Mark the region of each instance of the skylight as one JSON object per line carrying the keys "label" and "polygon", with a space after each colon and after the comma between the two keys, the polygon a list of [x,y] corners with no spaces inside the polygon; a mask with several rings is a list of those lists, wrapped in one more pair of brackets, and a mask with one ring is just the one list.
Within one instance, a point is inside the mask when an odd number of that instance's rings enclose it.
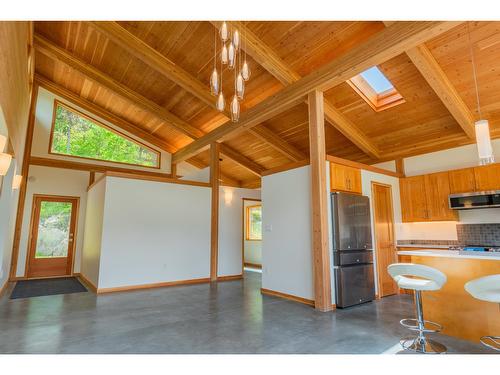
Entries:
{"label": "skylight", "polygon": [[405,102],[402,96],[377,66],[373,66],[347,81],[347,83],[377,112],[384,110]]}
{"label": "skylight", "polygon": [[386,91],[394,89],[394,87],[391,83],[380,70],[377,66],[368,69],[361,73],[361,75],[373,89],[378,95]]}

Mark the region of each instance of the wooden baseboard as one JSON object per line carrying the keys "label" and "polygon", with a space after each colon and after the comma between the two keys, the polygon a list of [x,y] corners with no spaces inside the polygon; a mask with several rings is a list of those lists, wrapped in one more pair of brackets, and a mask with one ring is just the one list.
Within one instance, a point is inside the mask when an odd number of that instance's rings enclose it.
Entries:
{"label": "wooden baseboard", "polygon": [[302,303],[314,307],[315,303],[313,300],[308,299],[284,293],[263,288],[261,288],[261,293],[267,295],[283,298],[289,300],[296,302]]}
{"label": "wooden baseboard", "polygon": [[8,286],[9,282],[8,278],[2,287],[0,287],[0,296],[1,298],[3,294],[6,290]]}
{"label": "wooden baseboard", "polygon": [[92,292],[97,293],[97,287],[86,277],[83,274],[79,273],[74,273],[74,276],[79,278]]}
{"label": "wooden baseboard", "polygon": [[257,269],[262,269],[262,265],[260,264],[251,263],[245,262],[244,265],[244,267],[256,268]]}
{"label": "wooden baseboard", "polygon": [[206,283],[210,282],[210,278],[202,278],[198,279],[194,279],[165,282],[147,284],[133,285],[116,287],[102,288],[97,288],[97,294],[102,294],[107,293],[129,291],[156,288],[186,285],[195,284]]}
{"label": "wooden baseboard", "polygon": [[241,274],[237,275],[235,275],[223,276],[217,277],[217,281],[224,281],[239,280],[243,278],[243,275]]}

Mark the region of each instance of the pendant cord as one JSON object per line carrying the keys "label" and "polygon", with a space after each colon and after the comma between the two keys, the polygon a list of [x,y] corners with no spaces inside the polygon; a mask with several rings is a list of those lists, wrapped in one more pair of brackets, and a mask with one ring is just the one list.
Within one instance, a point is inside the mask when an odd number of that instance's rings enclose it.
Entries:
{"label": "pendant cord", "polygon": [[478,85],[476,72],[476,68],[474,54],[469,27],[469,22],[467,22],[467,28],[469,44],[470,50],[471,60],[473,71],[473,76],[475,87],[477,106],[479,117],[479,119],[482,119],[482,116],[480,104],[480,99],[478,89]]}

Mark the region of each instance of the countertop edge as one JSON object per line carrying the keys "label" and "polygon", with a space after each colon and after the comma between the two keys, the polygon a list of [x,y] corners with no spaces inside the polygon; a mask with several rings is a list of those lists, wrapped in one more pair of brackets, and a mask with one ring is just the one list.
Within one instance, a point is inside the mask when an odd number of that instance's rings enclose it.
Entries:
{"label": "countertop edge", "polygon": [[485,260],[500,261],[500,254],[494,256],[484,255],[476,255],[478,254],[470,255],[460,255],[458,251],[450,250],[438,250],[429,248],[425,250],[405,250],[396,252],[399,255],[411,255],[420,256],[441,257],[445,258],[468,259],[476,259]]}

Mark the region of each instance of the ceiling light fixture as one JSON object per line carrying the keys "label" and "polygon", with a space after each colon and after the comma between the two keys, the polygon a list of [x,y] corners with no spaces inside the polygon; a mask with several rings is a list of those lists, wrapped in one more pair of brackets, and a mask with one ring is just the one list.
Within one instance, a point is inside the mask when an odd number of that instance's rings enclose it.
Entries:
{"label": "ceiling light fixture", "polygon": [[475,122],[475,129],[476,141],[480,165],[486,165],[494,162],[494,158],[490,135],[489,128],[489,124],[488,120],[482,118],[479,95],[477,77],[474,54],[469,27],[469,22],[467,22],[467,29],[469,41],[471,62],[472,66],[474,83],[475,87],[478,114],[479,116],[479,120]]}

